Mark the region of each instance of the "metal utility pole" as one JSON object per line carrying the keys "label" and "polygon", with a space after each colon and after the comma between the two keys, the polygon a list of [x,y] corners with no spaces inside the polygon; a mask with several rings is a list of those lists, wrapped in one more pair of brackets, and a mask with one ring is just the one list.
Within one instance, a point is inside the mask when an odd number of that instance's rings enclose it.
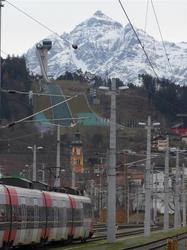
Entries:
{"label": "metal utility pole", "polygon": [[116,93],[116,79],[112,78],[111,95],[111,107],[110,128],[110,155],[109,159],[108,180],[108,201],[107,199],[108,204],[107,223],[107,243],[111,243],[115,242],[116,238]]}
{"label": "metal utility pole", "polygon": [[179,195],[180,195],[179,190],[179,173],[180,175],[179,166],[179,150],[177,147],[176,156],[176,168],[175,183],[175,187],[174,202],[175,206],[174,221],[174,227],[175,229],[179,227],[180,227],[180,212]]}
{"label": "metal utility pole", "polygon": [[183,166],[182,173],[183,173],[182,176],[182,199],[183,207],[182,205],[183,211],[183,220],[182,224],[184,228],[186,225],[186,195],[185,180],[185,166],[183,162]]}
{"label": "metal utility pole", "polygon": [[167,145],[165,153],[165,165],[164,182],[164,231],[168,231],[169,227],[169,187],[168,183],[169,179],[169,138],[167,135]]}
{"label": "metal utility pole", "polygon": [[150,230],[151,210],[150,212],[151,206],[151,189],[150,185],[151,163],[151,118],[152,117],[148,116],[147,127],[147,152],[146,161],[145,178],[145,208],[144,225],[144,235],[148,235],[150,234]]}
{"label": "metal utility pole", "polygon": [[59,188],[60,186],[60,126],[58,123],[57,130],[57,151],[56,166],[56,171],[55,178],[54,187],[55,187]]}
{"label": "metal utility pole", "polygon": [[5,0],[0,0],[0,119],[2,119],[1,115],[2,117],[2,91],[1,93],[2,85],[2,77],[1,62],[1,24],[2,10],[3,5],[4,7],[3,2]]}

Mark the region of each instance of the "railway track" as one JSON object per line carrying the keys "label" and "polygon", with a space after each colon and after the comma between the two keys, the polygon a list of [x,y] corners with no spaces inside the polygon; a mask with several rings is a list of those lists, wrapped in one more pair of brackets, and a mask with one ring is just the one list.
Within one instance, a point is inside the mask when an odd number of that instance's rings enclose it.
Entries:
{"label": "railway track", "polygon": [[[154,250],[162,248],[167,246],[167,243],[168,237],[164,238],[159,240],[157,240],[147,243],[135,246],[122,249],[120,250],[137,250],[135,249],[140,250]],[[169,237],[169,239],[177,240],[178,242],[182,240],[187,239],[187,232],[179,234],[176,236]]]}
{"label": "railway track", "polygon": [[[136,250],[134,249],[143,250],[150,250],[159,249],[166,246],[168,237],[160,240],[156,240],[151,242],[135,246],[122,249],[120,250]],[[130,236],[134,236],[139,235],[145,233],[143,228],[144,227],[136,229],[133,225],[132,227],[130,226],[126,227],[126,225],[121,225],[120,229],[120,231],[118,227],[118,231],[116,235],[117,238],[121,238]],[[94,227],[94,231],[95,230],[99,229],[100,233],[102,233],[102,235],[96,235],[91,239],[87,240],[88,246],[88,250],[89,248],[89,243],[104,240],[106,240],[107,236],[106,235],[106,227],[98,226],[100,227]],[[37,250],[41,249],[42,250],[49,249],[47,250],[54,249],[61,249],[65,250],[70,248],[70,245],[62,245],[59,243],[52,243],[54,244],[47,245],[43,247],[42,248],[38,247]],[[180,234],[176,237],[169,237],[173,239],[178,239],[179,241],[187,238],[187,232],[185,233]],[[83,244],[79,241],[81,240],[75,240],[71,246],[71,248],[73,248],[80,244]],[[154,227],[150,230],[153,231],[157,231],[161,229],[161,227]],[[129,231],[124,231],[124,229],[132,229]],[[30,249],[32,248],[27,248]]]}
{"label": "railway track", "polygon": [[[122,231],[122,230],[127,228],[125,226],[121,226],[120,230],[118,227],[118,231],[116,235],[117,238],[127,237],[127,236],[143,234],[144,232],[143,226],[142,228],[140,228],[133,230],[133,228],[135,227],[129,227],[129,229],[131,228],[132,230],[128,231]],[[96,232],[95,234],[96,235],[91,238],[93,239],[89,239],[88,242],[92,242],[101,240],[105,240],[107,238],[106,233],[106,228],[104,232],[103,230],[101,235],[101,231],[99,236]],[[153,231],[159,230],[162,228],[160,227],[154,227],[150,230]]]}

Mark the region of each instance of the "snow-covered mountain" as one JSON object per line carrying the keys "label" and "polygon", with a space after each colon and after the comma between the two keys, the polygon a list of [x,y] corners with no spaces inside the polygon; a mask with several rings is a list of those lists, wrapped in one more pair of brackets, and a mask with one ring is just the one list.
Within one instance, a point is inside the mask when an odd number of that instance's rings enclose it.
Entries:
{"label": "snow-covered mountain", "polygon": [[[73,72],[81,68],[83,72],[87,71],[105,77],[118,77],[125,83],[138,83],[138,74],[148,73],[154,76],[153,71],[148,63],[145,55],[130,25],[129,24],[125,26],[105,15],[101,11],[97,11],[93,16],[78,25],[69,33],[63,33],[60,37],[53,35],[47,38],[51,40],[53,45],[49,53],[48,68],[49,66],[49,74],[56,78],[61,75],[66,71],[70,71]],[[176,43],[170,42],[164,42],[171,67],[170,68],[161,42],[157,41],[152,37],[140,29],[135,28],[140,39],[158,76],[171,79],[177,83],[183,84],[186,82],[187,74],[187,42]],[[40,73],[39,65],[34,46],[25,53],[28,68],[34,73]],[[78,49],[74,50],[67,41],[78,45]]]}

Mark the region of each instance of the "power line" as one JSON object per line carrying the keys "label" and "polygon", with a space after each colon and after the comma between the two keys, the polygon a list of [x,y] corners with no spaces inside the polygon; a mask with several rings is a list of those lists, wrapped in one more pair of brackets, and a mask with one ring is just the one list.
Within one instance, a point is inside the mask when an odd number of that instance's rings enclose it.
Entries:
{"label": "power line", "polygon": [[121,4],[121,0],[118,0],[123,11],[129,23],[130,24],[133,31],[143,51],[146,57],[148,62],[154,73],[156,77],[156,78],[160,78],[159,77],[154,68],[152,62],[151,62],[147,53],[144,47],[144,46],[141,41],[131,21],[122,3]]}
{"label": "power line", "polygon": [[0,128],[8,128],[13,126],[26,120],[32,117],[37,115],[38,114],[46,111],[51,109],[64,103],[71,100],[72,99],[78,96],[74,96],[72,97],[71,97],[67,99],[57,103],[58,104],[53,105],[49,107],[39,111],[29,116],[25,117],[21,119],[10,123],[6,125],[1,126]]}
{"label": "power line", "polygon": [[73,48],[76,49],[78,48],[78,46],[74,44],[71,44],[71,42],[64,38],[62,39],[62,37],[56,32],[50,28],[46,25],[41,22],[35,18],[33,17],[25,11],[15,5],[10,2],[11,1],[6,0],[7,3],[23,14],[38,24],[42,27],[49,31],[51,33],[52,33],[60,38],[62,41],[63,40],[69,44],[72,45]]}
{"label": "power line", "polygon": [[65,118],[55,119],[41,120],[36,121],[30,120],[23,121],[26,123],[39,122],[49,123],[51,121],[60,121],[73,120],[77,120],[90,119],[90,117],[77,117],[79,118],[75,117],[71,117],[73,118]]}
{"label": "power line", "polygon": [[169,65],[169,68],[172,74],[173,74],[172,66],[171,65],[168,57],[168,53],[167,53],[163,38],[160,26],[158,20],[158,19],[154,5],[152,0],[151,1],[151,3],[154,14],[156,21],[159,31],[163,47],[166,57],[168,65]]}
{"label": "power line", "polygon": [[30,95],[30,94],[38,96],[47,96],[62,97],[70,97],[72,96],[57,95],[52,94],[48,93],[42,93],[29,91],[29,92],[20,91],[16,90],[0,89],[1,92],[12,94],[19,94]]}
{"label": "power line", "polygon": [[146,9],[145,20],[144,31],[146,34],[147,22],[148,14],[149,0],[147,0]]}
{"label": "power line", "polygon": [[0,139],[1,142],[4,142],[9,141],[7,142],[17,140],[28,137],[39,134],[37,133],[32,133],[30,134],[29,134],[17,137],[11,138],[10,137],[5,139]]}
{"label": "power line", "polygon": [[4,52],[6,51],[1,50],[1,54],[2,53],[6,56],[8,56],[8,53]]}
{"label": "power line", "polygon": [[[127,19],[130,24],[132,29],[135,34],[138,41],[147,59],[156,77],[156,79],[159,79],[159,77],[154,68],[152,63],[151,62],[147,53],[144,47],[144,46],[139,38],[139,37],[134,27],[133,26],[133,25],[124,7],[121,2],[121,0],[119,0],[119,2],[124,13]],[[175,107],[176,108],[177,106],[171,103],[164,99],[171,107]],[[159,98],[163,100],[163,98],[159,96],[156,96]],[[147,89],[148,93],[153,93],[152,91],[148,91]]]}

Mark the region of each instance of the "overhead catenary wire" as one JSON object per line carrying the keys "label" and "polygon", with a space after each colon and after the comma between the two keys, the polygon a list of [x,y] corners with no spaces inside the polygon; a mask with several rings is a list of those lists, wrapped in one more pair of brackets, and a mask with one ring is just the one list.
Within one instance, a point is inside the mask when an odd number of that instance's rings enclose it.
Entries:
{"label": "overhead catenary wire", "polygon": [[30,94],[38,96],[47,96],[62,97],[72,97],[70,96],[66,96],[65,94],[65,96],[54,94],[47,93],[33,92],[31,91],[27,92],[11,89],[13,90],[4,89],[0,89],[1,92],[12,94],[17,94],[30,95]]}
{"label": "overhead catenary wire", "polygon": [[[121,1],[122,0],[118,0],[123,11],[129,23],[130,24],[133,31],[136,36],[137,39],[147,59],[149,64],[152,69],[154,74],[155,74],[157,81],[160,78],[157,73],[156,70],[155,70],[153,65],[149,58],[149,57],[144,47],[144,46],[141,41],[131,21]],[[178,108],[180,108],[175,105],[171,103],[159,96],[158,97],[159,99],[164,100],[172,107]],[[148,93],[152,93],[152,91],[148,91]]]}
{"label": "overhead catenary wire", "polygon": [[74,96],[69,98],[60,102],[59,102],[56,104],[44,109],[37,112],[29,116],[25,117],[21,119],[10,123],[2,126],[0,126],[0,129],[5,128],[11,127],[28,119],[32,117],[36,116],[36,115],[51,109],[64,103],[71,100],[72,99],[78,96],[76,95]]}
{"label": "overhead catenary wire", "polygon": [[[90,119],[90,117],[74,117],[70,118],[65,118],[55,119],[41,120],[43,119],[35,121],[31,120],[28,120],[24,121],[25,123],[40,122],[49,123],[51,121],[60,121],[73,120],[77,120]],[[57,123],[56,125],[58,125]]]}
{"label": "overhead catenary wire", "polygon": [[145,18],[144,31],[145,32],[146,32],[147,26],[148,13],[149,5],[149,0],[147,0],[146,9]]}
{"label": "overhead catenary wire", "polygon": [[122,0],[118,0],[123,11],[133,31],[137,39],[137,40],[139,43],[145,55],[150,66],[156,77],[156,78],[160,78],[159,77],[157,73],[156,70],[155,70],[153,65],[149,58],[149,57],[144,47],[144,46],[141,41],[131,21],[121,1]]}
{"label": "overhead catenary wire", "polygon": [[35,135],[38,135],[38,131],[37,133],[32,133],[21,136],[11,138],[13,137],[9,138],[11,137],[9,137],[2,139],[1,137],[0,141],[2,142],[7,141],[9,141],[7,142],[21,139]]}
{"label": "overhead catenary wire", "polygon": [[[63,38],[56,32],[50,28],[46,25],[41,22],[37,19],[28,14],[27,12],[18,7],[14,4],[7,0],[6,1],[7,3],[23,14],[38,24],[42,27],[47,30],[51,33],[52,33],[57,36],[61,39]],[[71,44],[70,41],[69,41],[64,38],[63,39],[63,40],[70,44]]]}
{"label": "overhead catenary wire", "polygon": [[8,56],[8,53],[4,52],[6,51],[0,50],[1,52],[2,53],[6,56]]}
{"label": "overhead catenary wire", "polygon": [[59,34],[37,19],[33,17],[25,11],[18,7],[14,4],[7,0],[6,1],[7,3],[23,14],[32,20],[37,23],[42,27],[49,31],[51,33],[52,33],[57,36],[61,39],[68,43],[70,46],[71,44],[73,48],[76,49],[78,48],[78,46],[74,44],[73,44],[69,41],[63,37],[63,40],[62,38]]}

